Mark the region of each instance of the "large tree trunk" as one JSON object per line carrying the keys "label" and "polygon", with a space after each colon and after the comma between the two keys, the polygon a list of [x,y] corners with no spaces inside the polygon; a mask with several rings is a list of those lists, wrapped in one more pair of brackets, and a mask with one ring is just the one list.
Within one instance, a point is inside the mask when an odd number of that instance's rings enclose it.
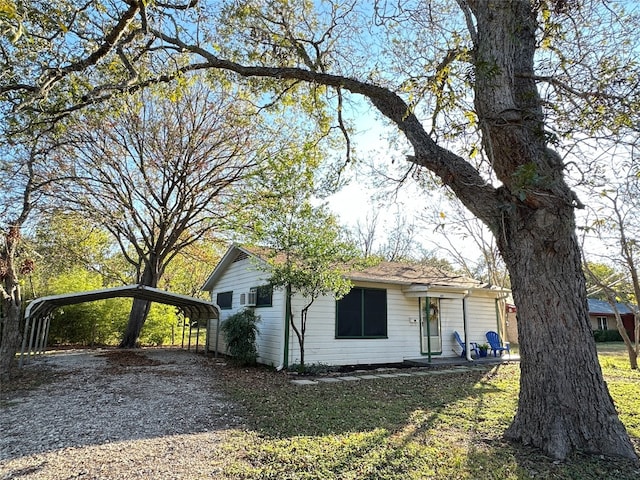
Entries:
{"label": "large tree trunk", "polygon": [[[126,330],[120,343],[118,348],[136,348],[138,345],[138,341],[140,334],[148,315],[151,305],[150,301],[139,299],[134,299],[130,313]],[[146,263],[141,277],[140,284],[146,286],[153,287],[157,287],[159,276],[158,269],[154,268],[155,262]]]}
{"label": "large tree trunk", "polygon": [[138,345],[138,339],[149,312],[151,304],[149,301],[135,298],[133,302],[129,317],[128,323],[122,340],[119,345],[119,348],[136,348]]}
{"label": "large tree trunk", "polygon": [[600,368],[589,322],[584,275],[582,271],[580,250],[575,233],[574,209],[580,204],[564,181],[562,160],[546,146],[543,114],[534,76],[533,63],[536,47],[536,14],[529,1],[515,0],[510,2],[470,2],[477,20],[475,102],[486,151],[503,186],[499,191],[502,201],[499,216],[491,215],[468,200],[464,203],[492,228],[510,274],[514,299],[517,306],[521,361],[520,394],[517,413],[505,436],[538,447],[554,458],[564,458],[574,450],[635,458],[635,452],[623,425],[618,418]]}
{"label": "large tree trunk", "polygon": [[15,356],[21,340],[20,326],[22,318],[22,296],[15,264],[16,254],[20,240],[20,233],[19,226],[21,222],[19,219],[5,236],[3,249],[0,259],[3,268],[2,277],[2,283],[0,287],[0,293],[2,297],[2,309],[0,313],[2,320],[0,340],[0,381],[5,381],[9,379],[15,363]]}
{"label": "large tree trunk", "polygon": [[3,302],[2,313],[3,317],[0,329],[2,333],[0,339],[0,383],[6,381],[10,378],[12,370],[15,364],[15,357],[19,347],[21,337],[20,332],[21,312],[20,300],[16,302],[14,298],[6,298]]}
{"label": "large tree trunk", "polygon": [[510,272],[514,299],[518,308],[518,321],[521,362],[520,394],[517,412],[512,424],[506,433],[506,437],[541,448],[545,453],[555,458],[564,458],[573,451],[635,457],[635,452],[624,427],[619,420],[602,375],[589,322],[585,283],[577,240],[574,234],[573,211],[567,206],[559,217],[557,211],[522,212],[523,216],[514,215],[509,222],[512,229],[511,240],[501,242],[501,249]]}

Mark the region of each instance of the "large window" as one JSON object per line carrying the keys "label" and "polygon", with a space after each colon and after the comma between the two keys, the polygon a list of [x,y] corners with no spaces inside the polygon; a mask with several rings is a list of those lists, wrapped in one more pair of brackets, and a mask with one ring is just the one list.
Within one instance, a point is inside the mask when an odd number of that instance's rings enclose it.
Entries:
{"label": "large window", "polygon": [[216,303],[222,310],[231,309],[232,307],[232,300],[233,294],[232,290],[227,292],[221,292],[217,294],[216,299]]}
{"label": "large window", "polygon": [[353,288],[346,296],[336,302],[336,338],[387,338],[387,304],[386,289]]}
{"label": "large window", "polygon": [[263,285],[265,286],[254,287],[250,290],[256,294],[255,303],[255,307],[268,307],[272,306],[273,292],[273,285]]}

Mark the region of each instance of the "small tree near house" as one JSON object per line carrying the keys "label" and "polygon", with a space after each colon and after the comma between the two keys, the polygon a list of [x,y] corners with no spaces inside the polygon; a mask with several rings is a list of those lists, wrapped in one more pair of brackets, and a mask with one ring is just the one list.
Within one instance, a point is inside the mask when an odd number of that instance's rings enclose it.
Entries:
{"label": "small tree near house", "polygon": [[[356,258],[356,248],[351,244],[341,239],[342,232],[334,217],[329,214],[324,207],[314,207],[306,201],[292,212],[297,216],[290,219],[297,225],[287,231],[287,237],[280,237],[280,244],[269,256],[267,261],[271,272],[270,282],[275,287],[280,287],[286,289],[286,308],[287,322],[295,333],[299,344],[301,369],[305,366],[304,345],[308,314],[310,308],[318,297],[329,294],[339,298],[347,294],[351,288],[351,283],[345,276],[344,265]],[[297,320],[292,308],[292,298],[296,293],[305,299]]]}
{"label": "small tree near house", "polygon": [[[249,229],[253,242],[266,248],[263,258],[266,262],[263,267],[270,275],[270,281],[274,288],[283,288],[286,292],[286,324],[295,332],[300,348],[300,365],[304,368],[304,346],[308,311],[318,297],[330,294],[340,298],[350,291],[351,284],[344,276],[344,266],[358,257],[356,245],[346,240],[346,233],[324,205],[314,205],[312,198],[323,194],[315,187],[313,170],[317,167],[318,151],[309,150],[269,159],[265,175],[257,177],[253,188],[254,196],[251,200],[252,206],[252,223]],[[293,312],[291,300],[295,294],[305,299],[299,312]],[[285,357],[285,367],[290,362]]]}
{"label": "small tree near house", "polygon": [[[638,356],[640,352],[640,316],[638,313],[638,308],[634,306],[623,298],[613,286],[607,284],[605,280],[598,279],[585,261],[585,272],[590,279],[595,282],[599,282],[600,287],[615,316],[617,330],[626,346],[630,367],[633,370],[638,370]],[[631,339],[624,325],[621,314],[618,307],[620,303],[624,304],[628,309],[634,313],[634,340]]]}
{"label": "small tree near house", "polygon": [[[587,277],[610,304],[615,315],[617,329],[626,346],[631,369],[637,370],[640,351],[640,313],[636,305],[640,296],[640,266],[637,259],[639,251],[637,238],[640,234],[640,225],[637,220],[638,196],[640,184],[635,163],[631,162],[626,173],[618,174],[622,180],[618,186],[611,184],[599,196],[602,206],[599,212],[602,217],[593,222],[593,226],[586,230],[596,230],[604,246],[609,238],[613,239],[610,250],[611,254],[607,257],[610,263],[619,267],[610,271],[600,268],[583,258],[584,269]],[[629,338],[617,306],[619,302],[625,304],[634,315],[633,339]]]}

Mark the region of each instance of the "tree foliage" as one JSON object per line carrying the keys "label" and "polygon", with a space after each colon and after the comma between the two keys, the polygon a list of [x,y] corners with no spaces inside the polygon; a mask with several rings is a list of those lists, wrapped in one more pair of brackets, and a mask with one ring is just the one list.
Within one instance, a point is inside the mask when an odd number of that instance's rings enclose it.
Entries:
{"label": "tree foliage", "polygon": [[[179,323],[179,316],[174,306],[163,304],[154,303],[151,306],[145,323],[140,333],[139,342],[143,345],[147,345],[158,346],[171,344],[175,337],[175,333]],[[124,329],[120,329],[120,334]]]}
{"label": "tree foliage", "polygon": [[52,294],[48,281],[58,275],[67,274],[70,270],[80,267],[100,275],[101,283],[98,288],[134,283],[134,270],[127,264],[119,253],[117,244],[109,232],[96,221],[77,212],[66,212],[55,209],[39,216],[34,226],[35,234],[28,239],[38,258],[37,268],[33,275],[34,287],[37,296]]}
{"label": "tree foliage", "polygon": [[624,273],[619,271],[611,265],[606,263],[599,263],[587,261],[585,266],[587,283],[587,293],[589,297],[601,300],[607,300],[607,295],[603,288],[603,284],[623,292],[630,292],[630,286],[626,281]]}
{"label": "tree foliage", "polygon": [[[226,217],[234,209],[240,181],[256,167],[256,151],[267,148],[267,144],[258,146],[255,142],[262,137],[253,134],[252,107],[235,96],[200,81],[174,92],[165,89],[147,90],[139,95],[123,98],[111,104],[112,114],[107,118],[100,114],[86,112],[74,121],[79,123],[64,133],[65,145],[59,156],[60,167],[70,172],[69,180],[58,194],[69,208],[89,217],[96,218],[118,243],[121,253],[136,271],[134,282],[156,288],[167,267],[181,251],[199,241],[209,232],[228,228]],[[148,302],[136,300],[133,305],[129,324],[123,339],[123,346],[131,347],[135,344],[148,311]]]}
{"label": "tree foliage", "polygon": [[[304,367],[304,345],[308,312],[317,298],[323,295],[332,295],[339,299],[351,290],[351,283],[345,276],[347,268],[355,266],[357,255],[355,246],[346,240],[346,233],[323,204],[318,205],[313,195],[317,190],[314,179],[314,166],[313,155],[304,152],[297,156],[280,156],[270,160],[262,175],[256,178],[256,189],[254,193],[259,200],[255,203],[252,212],[254,219],[251,226],[251,240],[262,247],[267,247],[263,256],[267,263],[266,270],[270,273],[269,281],[274,287],[286,289],[287,316],[285,320],[295,332],[300,350],[300,365]],[[295,295],[301,297],[303,303],[298,312],[292,311],[292,299]]]}

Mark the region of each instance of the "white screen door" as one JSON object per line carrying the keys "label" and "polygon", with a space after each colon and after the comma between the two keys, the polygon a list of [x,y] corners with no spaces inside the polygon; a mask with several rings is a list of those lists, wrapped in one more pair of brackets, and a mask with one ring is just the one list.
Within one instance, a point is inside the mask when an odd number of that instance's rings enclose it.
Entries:
{"label": "white screen door", "polygon": [[438,298],[421,297],[420,301],[421,309],[421,347],[422,353],[442,353],[441,323],[440,312],[440,303]]}

